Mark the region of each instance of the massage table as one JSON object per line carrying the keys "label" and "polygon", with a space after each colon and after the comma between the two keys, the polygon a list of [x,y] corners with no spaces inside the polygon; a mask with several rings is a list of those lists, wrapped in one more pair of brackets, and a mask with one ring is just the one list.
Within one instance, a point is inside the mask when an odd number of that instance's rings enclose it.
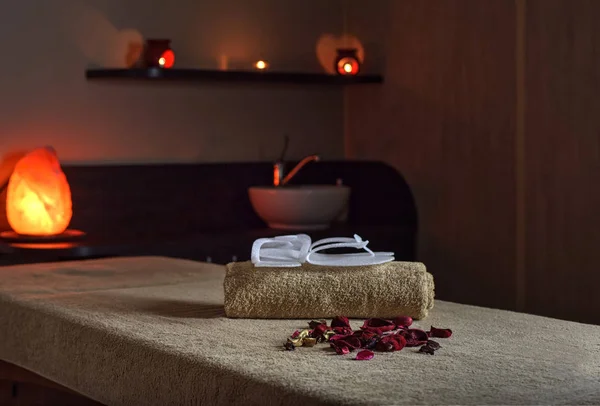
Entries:
{"label": "massage table", "polygon": [[[224,266],[163,257],[132,257],[0,267],[0,360],[35,374],[97,402],[108,405],[265,405],[269,404],[306,405],[358,404],[362,405],[421,404],[600,404],[600,327],[512,312],[437,301],[428,318],[414,322],[426,331],[431,325],[454,330],[451,338],[438,340],[443,347],[432,356],[418,352],[418,348],[405,348],[400,352],[378,353],[369,361],[354,361],[355,353],[337,355],[325,344],[288,351],[283,348],[286,339],[295,329],[304,328],[309,320],[259,320],[226,318],[223,309]],[[352,325],[357,328],[362,321],[354,320]]]}

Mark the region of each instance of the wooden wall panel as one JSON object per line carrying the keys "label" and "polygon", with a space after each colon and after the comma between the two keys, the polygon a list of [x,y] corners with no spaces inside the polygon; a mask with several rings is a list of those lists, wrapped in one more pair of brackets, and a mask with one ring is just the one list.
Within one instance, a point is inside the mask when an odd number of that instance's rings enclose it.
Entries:
{"label": "wooden wall panel", "polygon": [[600,15],[600,0],[527,0],[527,63],[526,164],[525,168],[527,220],[526,257],[526,310],[534,313],[600,324],[600,193],[600,27],[597,22]]}
{"label": "wooden wall panel", "polygon": [[[348,28],[369,43],[382,43],[385,60],[381,69],[386,81],[382,87],[358,87],[347,90],[346,133],[347,153],[351,158],[384,160],[394,165],[407,179],[415,195],[420,218],[419,257],[435,276],[437,298],[509,309],[515,306],[515,114],[515,0],[429,0],[425,1],[393,0],[386,3],[389,8],[378,13],[383,19],[379,21],[369,13],[349,13]],[[371,38],[371,27],[381,38]]]}

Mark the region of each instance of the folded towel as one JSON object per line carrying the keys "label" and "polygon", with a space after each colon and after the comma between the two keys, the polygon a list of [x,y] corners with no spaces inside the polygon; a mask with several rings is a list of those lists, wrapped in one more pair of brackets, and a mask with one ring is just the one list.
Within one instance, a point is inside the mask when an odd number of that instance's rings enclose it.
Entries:
{"label": "folded towel", "polygon": [[352,318],[368,318],[373,317],[388,318],[404,315],[419,319],[425,318],[434,303],[434,284],[433,277],[422,263],[410,262],[391,262],[375,265],[346,267],[342,266],[329,267],[304,263],[299,267],[256,267],[248,260],[247,262],[234,262],[227,265],[224,283],[224,300],[226,316],[233,318],[247,318],[288,319],[301,318],[305,319],[328,318],[341,315]]}

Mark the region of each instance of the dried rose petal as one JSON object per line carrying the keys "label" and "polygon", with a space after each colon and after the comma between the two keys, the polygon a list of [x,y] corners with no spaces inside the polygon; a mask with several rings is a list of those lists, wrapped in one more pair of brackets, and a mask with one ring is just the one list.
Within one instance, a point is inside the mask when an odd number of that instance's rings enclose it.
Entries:
{"label": "dried rose petal", "polygon": [[291,335],[291,339],[292,337],[293,339],[298,337],[300,335],[300,331],[298,330],[297,330]]}
{"label": "dried rose petal", "polygon": [[418,329],[407,329],[402,331],[398,334],[405,338],[407,347],[414,347],[426,344],[428,340],[428,335],[425,331]]}
{"label": "dried rose petal", "polygon": [[390,335],[380,339],[375,348],[380,351],[384,351],[388,352],[395,351],[399,351],[403,349],[406,345],[406,341],[404,337],[400,335]]}
{"label": "dried rose petal", "polygon": [[366,331],[362,331],[361,334],[356,334],[355,332],[354,336],[360,340],[361,344],[361,348],[371,349],[375,347],[376,344],[379,340],[380,338],[381,337],[371,332]]}
{"label": "dried rose petal", "polygon": [[332,344],[332,346],[335,350],[337,354],[342,355],[348,354],[350,351],[350,350],[347,346],[343,345],[340,345]]}
{"label": "dried rose petal", "polygon": [[374,332],[366,330],[358,330],[354,332],[353,333],[352,335],[359,338],[370,338],[377,335]]}
{"label": "dried rose petal", "polygon": [[318,325],[325,324],[326,326],[326,320],[313,320],[309,322],[309,328],[311,329],[315,329]]}
{"label": "dried rose petal", "polygon": [[371,351],[367,350],[363,350],[359,352],[358,352],[355,359],[358,360],[370,360],[374,357],[374,353]]}
{"label": "dried rose petal", "polygon": [[377,351],[388,352],[393,352],[394,350],[394,345],[390,342],[386,342],[378,341],[375,348]]}
{"label": "dried rose petal", "polygon": [[353,333],[353,336],[359,339],[362,344],[363,348],[367,342],[369,342],[374,338],[378,335],[370,331],[361,330]]}
{"label": "dried rose petal", "polygon": [[389,331],[395,329],[395,324],[391,321],[379,318],[372,318],[366,320],[361,328],[364,330],[373,332],[377,334],[381,334],[382,332]]}
{"label": "dried rose petal", "polygon": [[335,341],[336,345],[339,345],[346,346],[351,349],[356,349],[361,348],[362,345],[359,339],[355,337],[350,336],[343,339],[337,340]]}
{"label": "dried rose petal", "polygon": [[395,335],[394,337],[396,341],[397,341],[401,348],[400,349],[404,348],[405,347],[407,343],[405,337],[404,337],[401,335]]}
{"label": "dried rose petal", "polygon": [[348,335],[353,333],[353,330],[349,327],[332,327],[333,331],[337,334],[341,334]]}
{"label": "dried rose petal", "polygon": [[341,334],[337,334],[330,337],[329,342],[333,342],[337,340],[342,340],[346,338],[352,336],[350,335]]}
{"label": "dried rose petal", "polygon": [[364,326],[367,327],[371,327],[384,328],[385,330],[386,331],[392,329],[394,325],[394,323],[389,320],[384,319],[380,318],[372,318],[365,320]]}
{"label": "dried rose petal", "polygon": [[396,328],[407,328],[411,326],[413,322],[413,321],[412,317],[408,316],[399,316],[393,319],[393,323],[395,324]]}
{"label": "dried rose petal", "polygon": [[324,334],[328,329],[327,325],[325,324],[317,324],[319,325],[315,326],[312,332],[311,337],[317,338],[318,337]]}
{"label": "dried rose petal", "polygon": [[336,317],[332,319],[331,326],[333,328],[337,327],[350,328],[349,318],[342,316],[336,316]]}
{"label": "dried rose petal", "polygon": [[350,337],[343,341],[345,341],[348,343],[349,343],[356,348],[361,348],[362,344],[361,340],[356,337]]}
{"label": "dried rose petal", "polygon": [[450,329],[442,329],[431,326],[429,334],[429,336],[439,338],[448,338],[452,336],[452,330]]}

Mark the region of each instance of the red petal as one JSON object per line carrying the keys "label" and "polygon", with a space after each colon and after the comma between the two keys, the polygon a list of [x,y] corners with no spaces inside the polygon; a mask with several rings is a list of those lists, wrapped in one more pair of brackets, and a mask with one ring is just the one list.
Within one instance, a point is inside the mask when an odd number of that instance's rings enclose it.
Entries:
{"label": "red petal", "polygon": [[392,326],[393,328],[394,323],[389,320],[384,319],[380,318],[372,318],[365,320],[364,326],[367,327],[380,327],[378,328]]}
{"label": "red petal", "polygon": [[300,331],[298,330],[296,330],[291,336],[292,339],[296,338],[300,335]]}
{"label": "red petal", "polygon": [[324,334],[327,329],[328,329],[326,324],[320,324],[316,326],[315,327],[310,336],[315,338],[320,336]]}
{"label": "red petal", "polygon": [[377,350],[386,352],[399,351],[405,347],[407,342],[403,336],[399,335],[391,335],[383,337],[377,344],[376,347]]}
{"label": "red petal", "polygon": [[348,354],[350,351],[348,347],[343,345],[338,345],[332,344],[332,346],[335,350],[337,354],[342,355]]}
{"label": "red petal", "polygon": [[377,334],[371,331],[364,330],[360,330],[353,333],[353,336],[358,338],[362,341],[367,341],[371,339],[376,336],[377,336]]}
{"label": "red petal", "polygon": [[394,350],[394,346],[391,342],[387,341],[389,342],[378,341],[375,347],[375,348],[377,351],[388,352],[393,352]]}
{"label": "red petal", "polygon": [[407,328],[411,326],[413,322],[413,321],[412,317],[408,316],[399,316],[395,318],[394,318],[393,322],[396,326],[396,328]]}
{"label": "red petal", "polygon": [[358,352],[355,359],[358,360],[370,360],[374,357],[374,353],[371,351],[367,350],[363,350],[359,352]]}
{"label": "red petal", "polygon": [[349,318],[342,316],[336,316],[336,317],[332,319],[331,326],[332,328],[339,327],[343,327],[350,328]]}
{"label": "red petal", "polygon": [[372,327],[362,327],[360,328],[366,330],[364,331],[372,332],[372,333],[377,335],[381,335],[383,332],[380,328]]}
{"label": "red petal", "polygon": [[361,328],[364,330],[373,332],[377,334],[381,334],[382,332],[389,331],[395,329],[395,324],[391,321],[379,318],[372,318],[366,320]]}
{"label": "red petal", "polygon": [[335,341],[336,345],[346,346],[351,349],[356,349],[361,348],[361,342],[358,338],[351,336],[350,336],[343,339],[340,339]]}
{"label": "red petal", "polygon": [[452,336],[452,330],[450,329],[442,329],[431,326],[430,333],[429,331],[429,336],[439,338],[448,338]]}
{"label": "red petal", "polygon": [[398,351],[402,349],[406,346],[407,343],[405,338],[403,336],[399,335],[395,335],[392,337],[394,337],[397,343],[399,348],[396,350]]}
{"label": "red petal", "polygon": [[349,327],[333,327],[332,330],[337,334],[341,334],[348,335],[353,333],[353,330]]}
{"label": "red petal", "polygon": [[331,336],[329,340],[331,342],[338,340],[342,340],[348,337],[349,337],[349,335],[341,334],[338,334]]}
{"label": "red petal", "polygon": [[422,345],[426,344],[428,339],[428,335],[425,331],[418,329],[407,329],[403,330],[399,333],[406,341],[406,347],[413,347]]}

